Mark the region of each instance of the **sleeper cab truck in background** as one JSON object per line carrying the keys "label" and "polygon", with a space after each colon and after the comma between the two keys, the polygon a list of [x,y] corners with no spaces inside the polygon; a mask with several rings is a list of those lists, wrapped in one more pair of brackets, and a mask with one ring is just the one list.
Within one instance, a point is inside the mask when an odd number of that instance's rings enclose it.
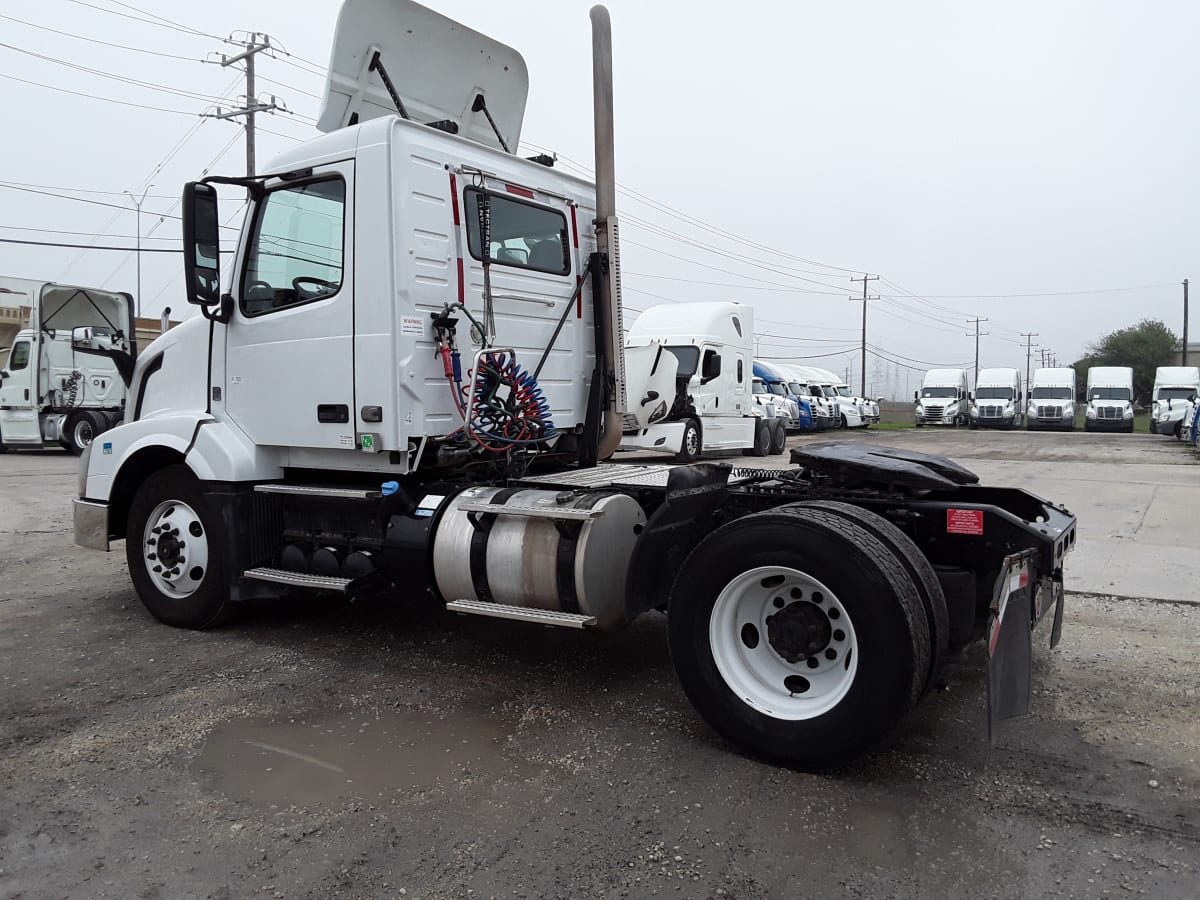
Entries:
{"label": "sleeper cab truck in background", "polygon": [[730,301],[680,304],[664,304],[647,309],[634,322],[625,341],[626,377],[630,399],[619,449],[672,453],[683,463],[717,452],[732,452],[763,456],[784,452],[786,418],[776,415],[787,398],[772,395],[770,404],[756,404],[753,392],[753,307]]}
{"label": "sleeper cab truck in background", "polygon": [[775,398],[788,431],[801,431],[799,404],[791,390],[786,376],[775,366],[755,360],[753,367],[755,381],[761,381],[766,391]]}
{"label": "sleeper cab truck in background", "polygon": [[809,367],[809,371],[822,379],[821,384],[823,391],[837,404],[841,417],[840,425],[845,428],[867,427],[872,424],[878,424],[880,415],[878,403],[870,398],[855,395],[850,387],[837,375],[831,371],[819,368]]}
{"label": "sleeper cab truck in background", "polygon": [[1016,368],[990,368],[979,371],[972,401],[969,406],[970,428],[983,427],[1010,429],[1022,427],[1024,421],[1024,407],[1021,388],[1021,376]]}
{"label": "sleeper cab truck in background", "polygon": [[1075,430],[1077,392],[1075,370],[1069,367],[1038,368],[1033,372],[1026,412],[1026,426],[1028,430],[1056,430],[1071,431]]}
{"label": "sleeper cab truck in background", "polygon": [[965,369],[932,369],[925,373],[921,387],[914,395],[915,404],[914,419],[916,426],[931,425],[957,426],[967,423],[969,398],[967,374]]}
{"label": "sleeper cab truck in background", "polygon": [[1200,390],[1200,367],[1171,367],[1157,367],[1153,388],[1150,424],[1151,433],[1178,436],[1190,401]]}
{"label": "sleeper cab truck in background", "polygon": [[789,388],[794,395],[808,397],[814,418],[815,431],[823,431],[840,426],[840,415],[835,401],[826,396],[820,382],[820,378],[811,367],[792,364],[780,368],[790,375]]}
{"label": "sleeper cab truck in background", "polygon": [[1132,433],[1134,428],[1133,392],[1133,370],[1129,367],[1093,367],[1088,370],[1085,418],[1085,431],[1111,431]]}

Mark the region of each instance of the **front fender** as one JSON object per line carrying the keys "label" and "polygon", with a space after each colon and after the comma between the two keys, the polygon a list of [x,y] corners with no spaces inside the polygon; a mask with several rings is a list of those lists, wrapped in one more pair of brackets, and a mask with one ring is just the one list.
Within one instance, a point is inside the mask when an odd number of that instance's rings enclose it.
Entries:
{"label": "front fender", "polygon": [[88,458],[83,496],[89,500],[108,502],[118,474],[139,453],[151,449],[164,449],[178,454],[180,458],[185,458],[201,421],[212,421],[212,415],[199,411],[150,418],[122,424],[102,434],[96,441]]}

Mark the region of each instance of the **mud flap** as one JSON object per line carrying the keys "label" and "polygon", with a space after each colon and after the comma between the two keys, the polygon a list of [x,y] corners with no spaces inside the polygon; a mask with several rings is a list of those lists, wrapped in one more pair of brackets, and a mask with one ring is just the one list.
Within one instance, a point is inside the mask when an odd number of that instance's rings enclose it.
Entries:
{"label": "mud flap", "polygon": [[997,723],[1002,720],[1026,714],[1030,710],[1032,691],[1032,596],[1035,584],[1032,571],[1032,563],[1036,556],[1034,551],[1028,550],[1007,557],[996,582],[988,622],[988,734],[990,743],[995,744]]}

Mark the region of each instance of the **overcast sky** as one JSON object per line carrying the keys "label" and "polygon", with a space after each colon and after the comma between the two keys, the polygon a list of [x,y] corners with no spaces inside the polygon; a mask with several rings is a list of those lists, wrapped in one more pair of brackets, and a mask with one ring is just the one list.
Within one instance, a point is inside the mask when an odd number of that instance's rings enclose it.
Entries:
{"label": "overcast sky", "polygon": [[[868,339],[884,355],[917,368],[974,360],[969,317],[983,316],[982,365],[1025,366],[1024,330],[1067,363],[1100,334],[1150,315],[1182,329],[1182,278],[1199,274],[1195,218],[1198,193],[1195,38],[1200,32],[1200,3],[1013,0],[1004,4],[874,0],[726,3],[613,0],[618,183],[648,199],[619,194],[627,302],[637,310],[666,299],[736,299],[755,305],[762,357],[803,356],[841,372],[856,359],[862,304],[849,301],[851,271],[875,273]],[[237,30],[266,31],[294,56],[259,60],[259,94],[275,93],[298,115],[265,117],[259,139],[259,164],[313,132],[323,81],[309,61],[325,66],[338,3],[285,0],[138,0],[45,0],[0,5],[1,43],[148,85],[132,84],[0,47],[0,103],[7,132],[0,144],[0,180],[128,207],[126,211],[0,188],[0,237],[80,243],[132,244],[137,225],[125,191],[152,186],[144,210],[172,212],[181,185],[217,159],[213,172],[242,174],[245,154],[235,124],[196,117],[217,97],[234,98],[242,88],[239,73],[198,62],[221,44],[190,29],[221,37]],[[523,139],[559,153],[565,166],[592,167],[588,2],[433,0],[429,6],[517,48],[527,60],[531,85]],[[134,255],[0,244],[0,274],[136,290]],[[144,311],[186,313],[176,255],[142,254]],[[178,222],[142,216],[146,246],[177,247]],[[159,109],[139,109],[14,81],[13,78]],[[889,364],[875,392],[905,389]],[[167,55],[98,46],[45,28]],[[154,16],[186,27],[165,28]]]}

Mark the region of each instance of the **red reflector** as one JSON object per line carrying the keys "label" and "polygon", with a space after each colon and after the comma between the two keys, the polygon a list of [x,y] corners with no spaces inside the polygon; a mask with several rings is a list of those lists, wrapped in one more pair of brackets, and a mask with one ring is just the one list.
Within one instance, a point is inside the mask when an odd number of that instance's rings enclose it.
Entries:
{"label": "red reflector", "polygon": [[458,290],[458,299],[459,303],[465,303],[465,290],[464,267],[464,261],[462,257],[458,257],[457,262]]}
{"label": "red reflector", "polygon": [[530,199],[534,199],[534,194],[531,190],[517,186],[506,184],[505,187],[507,192]]}
{"label": "red reflector", "polygon": [[460,218],[457,191],[456,182],[456,177],[452,172],[450,175],[450,186],[452,198],[453,216],[453,221],[455,226],[460,226]]}
{"label": "red reflector", "polygon": [[982,510],[958,509],[948,509],[946,529],[950,534],[984,535],[984,515]]}

